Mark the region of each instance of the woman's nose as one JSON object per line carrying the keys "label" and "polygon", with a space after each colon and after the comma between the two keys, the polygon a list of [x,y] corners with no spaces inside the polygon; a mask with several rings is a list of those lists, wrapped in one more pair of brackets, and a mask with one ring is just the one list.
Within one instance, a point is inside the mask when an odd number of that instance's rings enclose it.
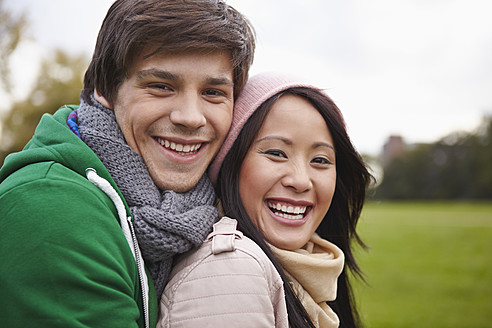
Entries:
{"label": "woman's nose", "polygon": [[295,192],[300,193],[305,192],[311,190],[313,186],[311,177],[309,173],[309,168],[305,167],[305,165],[292,165],[288,170],[282,180],[283,187],[292,188]]}

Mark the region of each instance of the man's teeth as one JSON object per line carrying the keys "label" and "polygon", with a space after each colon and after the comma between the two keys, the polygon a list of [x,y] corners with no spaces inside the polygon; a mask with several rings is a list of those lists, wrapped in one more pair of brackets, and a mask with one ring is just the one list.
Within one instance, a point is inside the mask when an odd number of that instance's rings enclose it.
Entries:
{"label": "man's teeth", "polygon": [[306,213],[307,206],[291,206],[279,203],[275,203],[269,202],[268,205],[276,215],[283,217],[287,219],[302,219],[304,216],[305,211]]}
{"label": "man's teeth", "polygon": [[196,153],[200,148],[202,144],[201,143],[192,145],[188,144],[185,145],[158,138],[157,139],[157,140],[161,146],[162,146],[168,149],[175,150],[175,151],[180,153],[183,155],[187,155]]}

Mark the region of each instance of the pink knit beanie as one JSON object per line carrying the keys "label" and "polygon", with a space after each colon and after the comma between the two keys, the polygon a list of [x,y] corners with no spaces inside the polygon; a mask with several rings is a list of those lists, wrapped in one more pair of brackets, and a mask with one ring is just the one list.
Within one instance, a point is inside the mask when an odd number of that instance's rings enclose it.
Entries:
{"label": "pink knit beanie", "polygon": [[219,172],[223,161],[238,136],[244,125],[251,116],[266,100],[284,90],[295,87],[304,87],[319,90],[319,88],[295,78],[277,73],[261,73],[250,78],[235,103],[234,108],[231,126],[227,136],[223,144],[214,160],[210,165],[208,173],[211,180],[214,185],[216,184]]}

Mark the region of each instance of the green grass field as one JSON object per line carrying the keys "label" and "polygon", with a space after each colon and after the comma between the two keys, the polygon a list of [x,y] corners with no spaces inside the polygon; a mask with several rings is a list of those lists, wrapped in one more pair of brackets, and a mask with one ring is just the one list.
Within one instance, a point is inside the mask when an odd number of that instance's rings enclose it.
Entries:
{"label": "green grass field", "polygon": [[492,327],[492,203],[472,203],[450,202],[442,203],[368,202],[365,207],[358,228],[359,234],[370,247],[369,251],[357,250],[357,258],[366,276],[367,284],[359,283],[355,284],[358,303],[367,328],[402,327],[462,328],[485,327]]}

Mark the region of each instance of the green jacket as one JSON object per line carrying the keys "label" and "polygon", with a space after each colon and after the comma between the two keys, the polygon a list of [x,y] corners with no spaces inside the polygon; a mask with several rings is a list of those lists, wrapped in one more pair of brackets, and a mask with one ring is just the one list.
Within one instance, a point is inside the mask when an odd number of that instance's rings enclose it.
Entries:
{"label": "green jacket", "polygon": [[[117,186],[100,160],[67,126],[66,121],[69,114],[76,106],[65,106],[52,115],[43,115],[32,139],[21,152],[9,155],[0,171],[0,224],[2,231],[0,235],[0,326],[12,327],[145,327],[145,312],[149,313],[151,327],[155,327],[157,316],[157,303],[154,289],[149,276],[148,285],[139,281],[148,279],[146,274],[138,275],[139,249],[133,234],[131,224],[125,220],[131,216],[128,206]],[[148,286],[148,302],[142,290],[141,285]],[[93,183],[88,178],[87,168],[91,172]],[[107,195],[109,189],[113,190],[113,199]]]}

